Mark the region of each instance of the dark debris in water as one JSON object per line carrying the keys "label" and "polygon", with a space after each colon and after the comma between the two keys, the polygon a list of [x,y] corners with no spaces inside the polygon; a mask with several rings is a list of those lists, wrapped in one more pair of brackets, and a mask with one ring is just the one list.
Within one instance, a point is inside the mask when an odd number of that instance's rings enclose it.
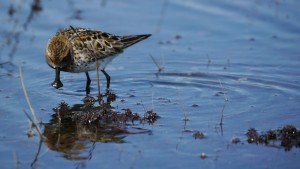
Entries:
{"label": "dark debris in water", "polygon": [[196,139],[203,139],[204,137],[204,133],[200,131],[194,131],[193,133],[193,137]]}
{"label": "dark debris in water", "polygon": [[235,137],[231,139],[231,143],[233,144],[237,144],[241,142],[241,140],[239,138]]}
{"label": "dark debris in water", "polygon": [[292,125],[286,125],[280,129],[272,130],[267,131],[267,132],[258,133],[256,129],[252,128],[249,129],[246,135],[247,135],[248,140],[247,138],[248,143],[255,144],[263,144],[268,146],[277,147],[282,147],[287,151],[291,150],[292,147],[300,148],[300,131],[296,129],[297,128]]}
{"label": "dark debris in water", "polygon": [[199,107],[199,105],[197,104],[193,104],[192,107]]}
{"label": "dark debris in water", "polygon": [[82,100],[84,104],[80,105],[74,105],[73,107],[69,107],[67,103],[63,101],[55,108],[53,110],[56,114],[57,118],[59,118],[62,122],[67,121],[71,121],[85,125],[90,125],[97,126],[105,124],[111,124],[117,126],[127,125],[129,122],[133,124],[135,122],[152,124],[160,117],[153,111],[147,111],[143,116],[137,113],[133,113],[130,109],[123,109],[123,112],[119,112],[115,111],[113,107],[111,106],[109,102],[104,102],[99,106],[95,106],[95,104],[98,101],[89,95]]}

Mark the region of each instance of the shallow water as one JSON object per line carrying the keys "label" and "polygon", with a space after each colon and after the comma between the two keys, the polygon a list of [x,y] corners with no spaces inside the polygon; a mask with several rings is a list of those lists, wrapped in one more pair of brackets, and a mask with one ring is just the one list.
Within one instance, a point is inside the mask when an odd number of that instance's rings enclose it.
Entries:
{"label": "shallow water", "polygon": [[[0,158],[1,168],[29,168],[39,148],[39,136],[28,138],[26,134],[29,128],[29,122],[23,111],[30,112],[20,84],[18,66],[22,66],[23,77],[32,105],[43,123],[49,123],[53,110],[62,99],[70,105],[79,104],[84,97],[85,73],[78,74],[62,73],[63,88],[58,90],[49,86],[54,79],[54,71],[45,63],[44,52],[47,40],[59,29],[70,25],[98,29],[117,34],[134,34],[153,33],[152,37],[129,48],[112,62],[106,69],[112,78],[111,87],[118,97],[112,104],[120,111],[124,108],[129,108],[134,112],[143,114],[147,110],[153,109],[161,118],[152,125],[145,124],[138,126],[151,131],[141,134],[123,134],[122,142],[112,142],[106,143],[84,138],[77,140],[82,149],[72,149],[83,159],[71,160],[66,157],[66,152],[54,149],[47,143],[43,142],[35,168],[104,168],[299,168],[299,148],[294,147],[289,151],[277,147],[247,144],[246,132],[252,126],[260,132],[278,128],[290,123],[299,129],[300,109],[300,76],[300,47],[300,22],[299,2],[295,0],[283,1],[278,0],[220,1],[203,0],[145,1],[132,0],[124,2],[120,0],[108,1],[87,0],[80,2],[69,0],[59,4],[55,1],[43,1],[39,4],[26,0],[0,2],[1,13],[0,70]],[[91,71],[92,83],[91,95],[97,96],[96,73]],[[205,139],[195,139],[192,133],[197,130],[204,133]],[[163,69],[160,73],[150,56],[151,54]],[[230,144],[233,137],[241,138],[240,144]],[[101,90],[105,85],[104,76],[101,75]],[[207,153],[207,158],[200,159],[201,152]],[[223,125],[218,125],[223,111]],[[189,121],[184,121],[185,113]]]}

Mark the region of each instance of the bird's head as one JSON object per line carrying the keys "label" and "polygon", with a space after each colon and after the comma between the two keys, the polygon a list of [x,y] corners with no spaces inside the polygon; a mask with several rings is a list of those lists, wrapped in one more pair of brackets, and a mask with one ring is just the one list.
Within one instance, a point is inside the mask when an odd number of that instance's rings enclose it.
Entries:
{"label": "bird's head", "polygon": [[55,69],[58,68],[62,69],[63,68],[67,66],[71,61],[71,47],[70,43],[66,37],[62,36],[54,36],[48,41],[46,49],[46,60],[49,66]]}
{"label": "bird's head", "polygon": [[56,70],[56,74],[54,82],[51,85],[56,88],[59,88],[63,86],[62,82],[60,80],[60,71],[64,69],[67,65],[68,66],[71,61],[71,47],[70,43],[67,38],[67,37],[56,35],[49,40],[46,47],[46,60],[49,66]]}

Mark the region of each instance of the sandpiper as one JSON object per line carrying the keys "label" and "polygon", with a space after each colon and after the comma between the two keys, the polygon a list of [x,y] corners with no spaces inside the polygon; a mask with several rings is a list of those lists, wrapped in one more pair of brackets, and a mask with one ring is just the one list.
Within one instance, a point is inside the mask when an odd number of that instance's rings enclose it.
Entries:
{"label": "sandpiper", "polygon": [[102,71],[106,78],[107,82],[106,86],[109,90],[110,82],[110,77],[106,71],[104,70],[107,64],[113,60],[118,54],[122,53],[124,49],[144,39],[148,38],[152,34],[132,35],[127,35],[121,36],[115,35],[101,31],[84,28],[76,28],[70,27],[59,31],[52,37],[49,40],[46,47],[46,60],[49,66],[55,69],[56,73],[55,80],[51,85],[57,89],[63,86],[62,82],[60,80],[60,71],[70,72],[77,73],[81,72],[85,72],[87,80],[86,83],[86,91],[88,95],[90,91],[90,82],[91,82],[88,71],[95,70],[97,66]]}

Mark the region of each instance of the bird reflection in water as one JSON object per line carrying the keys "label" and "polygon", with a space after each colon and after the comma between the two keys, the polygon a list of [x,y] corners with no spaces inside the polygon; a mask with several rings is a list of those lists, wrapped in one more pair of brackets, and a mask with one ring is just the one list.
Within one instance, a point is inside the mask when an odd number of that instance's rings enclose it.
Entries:
{"label": "bird reflection in water", "polygon": [[55,108],[53,109],[55,113],[49,123],[44,124],[44,130],[43,134],[46,138],[44,141],[48,148],[55,151],[61,152],[63,157],[70,160],[87,160],[91,158],[96,142],[101,142],[105,143],[109,142],[118,143],[123,143],[125,142],[124,138],[130,134],[134,134],[151,133],[151,130],[144,129],[137,127],[142,123],[146,123],[153,124],[159,116],[157,116],[155,112],[151,111],[146,112],[145,115],[141,116],[136,113],[132,113],[130,109],[121,110],[124,112],[117,112],[111,107],[110,102],[104,102],[99,106],[95,106],[94,103],[97,102],[92,96],[88,96],[83,99],[83,104],[76,104],[71,107],[63,101]]}

